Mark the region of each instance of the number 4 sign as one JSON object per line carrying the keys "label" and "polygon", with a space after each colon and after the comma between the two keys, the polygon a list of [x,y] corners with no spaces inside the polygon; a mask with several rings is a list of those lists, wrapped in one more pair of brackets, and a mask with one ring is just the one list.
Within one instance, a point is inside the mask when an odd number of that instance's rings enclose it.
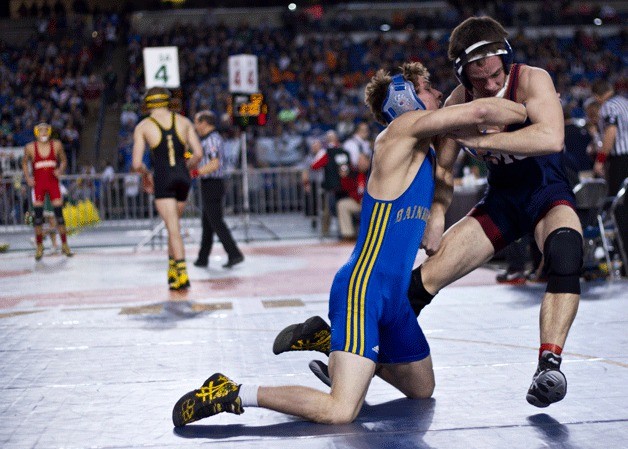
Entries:
{"label": "number 4 sign", "polygon": [[258,83],[258,71],[257,56],[245,54],[238,55],[230,56],[228,61],[229,71],[229,93],[245,93],[250,94],[259,92]]}
{"label": "number 4 sign", "polygon": [[145,84],[146,89],[154,87],[176,88],[180,87],[180,82],[178,58],[178,47],[170,46],[172,47],[147,47],[143,49]]}

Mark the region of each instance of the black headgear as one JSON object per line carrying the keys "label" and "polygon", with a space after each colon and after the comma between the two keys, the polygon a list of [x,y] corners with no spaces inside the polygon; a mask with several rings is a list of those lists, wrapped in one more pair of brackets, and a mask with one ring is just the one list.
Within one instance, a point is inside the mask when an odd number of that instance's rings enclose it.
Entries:
{"label": "black headgear", "polygon": [[423,102],[418,97],[414,85],[408,81],[400,74],[393,76],[383,103],[382,112],[388,123],[400,115],[409,111],[413,111],[418,109],[425,110],[426,108]]}
{"label": "black headgear", "polygon": [[[500,55],[503,62],[505,73],[508,74],[514,58],[513,51],[508,41],[505,39],[502,41],[480,41],[468,47],[453,62],[456,79],[468,90],[472,90],[472,84],[464,72],[464,66],[471,62],[491,56]],[[473,51],[481,47],[498,43],[504,43],[504,48],[495,51],[469,56]]]}

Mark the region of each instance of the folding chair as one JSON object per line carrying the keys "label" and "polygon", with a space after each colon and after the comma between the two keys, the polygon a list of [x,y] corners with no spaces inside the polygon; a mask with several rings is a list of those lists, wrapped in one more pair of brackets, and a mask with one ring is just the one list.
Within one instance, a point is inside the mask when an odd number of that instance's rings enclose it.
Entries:
{"label": "folding chair", "polygon": [[619,254],[624,267],[628,267],[628,260],[626,250],[626,242],[623,241],[622,234],[617,219],[617,208],[624,205],[628,187],[628,178],[625,178],[616,196],[609,198],[598,214],[597,218],[599,231],[602,236],[602,241],[604,248],[607,264],[609,271],[612,269],[611,262],[610,253],[615,252]]}
{"label": "folding chair", "polygon": [[603,206],[607,202],[608,188],[608,183],[603,179],[594,178],[583,180],[572,189],[576,199],[576,211],[580,219],[583,231],[584,243],[584,260],[583,269],[585,272],[591,270],[597,270],[598,264],[595,255],[595,251],[598,247],[601,241],[607,263],[610,268],[610,246],[606,240],[606,235],[603,227],[600,227],[599,219]]}

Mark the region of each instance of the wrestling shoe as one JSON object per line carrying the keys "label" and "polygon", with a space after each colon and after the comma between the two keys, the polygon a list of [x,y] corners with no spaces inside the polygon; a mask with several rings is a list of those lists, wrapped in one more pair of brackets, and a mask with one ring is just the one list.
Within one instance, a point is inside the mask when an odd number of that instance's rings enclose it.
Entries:
{"label": "wrestling shoe", "polygon": [[190,286],[190,282],[189,277],[187,273],[187,270],[183,269],[178,271],[178,281],[180,286],[178,287],[181,289],[189,288]]}
{"label": "wrestling shoe", "polygon": [[61,247],[61,250],[64,255],[68,257],[72,257],[74,254],[67,243],[63,243]]}
{"label": "wrestling shoe", "polygon": [[222,374],[216,373],[205,381],[201,388],[187,393],[178,400],[173,409],[172,416],[173,423],[175,427],[180,427],[195,421],[224,412],[239,414],[244,412],[239,394],[240,386]]}
{"label": "wrestling shoe", "polygon": [[177,272],[175,264],[174,259],[169,258],[169,265],[167,273],[167,279],[168,284],[170,284],[176,281],[177,276]]}
{"label": "wrestling shoe", "polygon": [[36,248],[35,259],[37,261],[41,260],[44,254],[44,248],[43,244],[37,244]]}
{"label": "wrestling shoe", "polygon": [[561,400],[565,397],[567,389],[567,382],[564,375],[560,370],[561,356],[548,351],[542,355],[531,385],[526,396],[527,401],[532,405],[543,408]]}
{"label": "wrestling shoe", "polygon": [[328,386],[331,387],[331,379],[329,374],[328,365],[323,362],[319,360],[311,360],[308,365],[313,374],[320,380]]}
{"label": "wrestling shoe", "polygon": [[190,287],[190,282],[189,277],[187,273],[186,265],[185,261],[179,261],[175,263],[176,277],[173,281],[169,283],[170,290],[179,290],[186,289]]}
{"label": "wrestling shoe", "polygon": [[178,272],[176,276],[173,281],[169,282],[169,289],[174,291],[178,290],[182,290],[186,289],[190,287],[190,282],[188,277],[187,272]]}
{"label": "wrestling shoe", "polygon": [[504,271],[496,276],[496,281],[499,283],[514,285],[518,285],[525,284],[526,280],[526,274],[522,271],[513,271],[515,272]]}
{"label": "wrestling shoe", "polygon": [[331,333],[330,327],[320,316],[315,316],[308,319],[303,323],[293,324],[283,329],[276,337],[273,346],[273,352],[277,355],[284,352],[293,351],[304,351],[309,350],[318,351],[328,355],[330,351]]}

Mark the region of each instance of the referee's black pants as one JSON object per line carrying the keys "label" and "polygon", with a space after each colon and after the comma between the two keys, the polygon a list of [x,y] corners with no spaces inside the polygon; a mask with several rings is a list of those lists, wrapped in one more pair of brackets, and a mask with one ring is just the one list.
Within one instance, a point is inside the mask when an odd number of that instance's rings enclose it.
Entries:
{"label": "referee's black pants", "polygon": [[202,238],[197,260],[203,263],[206,263],[211,252],[215,233],[222,244],[230,260],[243,256],[235,242],[230,231],[225,222],[223,216],[223,202],[225,191],[224,183],[223,179],[215,178],[208,178],[206,179],[201,179],[202,209]]}

